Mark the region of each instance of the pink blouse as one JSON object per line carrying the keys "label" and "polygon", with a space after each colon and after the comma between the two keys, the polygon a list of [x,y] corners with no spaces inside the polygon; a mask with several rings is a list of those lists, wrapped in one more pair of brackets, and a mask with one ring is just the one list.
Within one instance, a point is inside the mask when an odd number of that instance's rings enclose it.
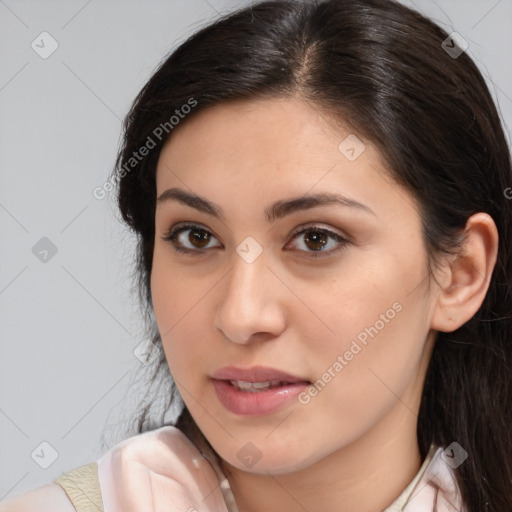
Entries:
{"label": "pink blouse", "polygon": [[[127,439],[107,451],[98,461],[98,478],[105,512],[156,512],[174,510],[185,512],[238,512],[229,484],[222,471],[211,457],[205,457],[191,441],[176,427],[166,426],[150,432],[143,433]],[[419,472],[403,492],[384,512],[465,512],[453,471],[443,455],[443,449],[432,446]]]}

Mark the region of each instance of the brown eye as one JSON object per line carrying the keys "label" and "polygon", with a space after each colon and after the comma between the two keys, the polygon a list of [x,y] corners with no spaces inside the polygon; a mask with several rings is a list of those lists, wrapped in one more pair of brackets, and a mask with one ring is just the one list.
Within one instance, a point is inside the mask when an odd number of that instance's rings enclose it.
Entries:
{"label": "brown eye", "polygon": [[305,228],[298,232],[292,235],[295,242],[295,248],[311,257],[327,257],[347,248],[351,242],[347,239],[336,233],[327,229],[312,226]]}
{"label": "brown eye", "polygon": [[189,234],[188,239],[192,245],[198,248],[204,248],[208,243],[210,239],[211,234],[206,231],[202,229],[198,229],[194,230],[189,230]]}
{"label": "brown eye", "polygon": [[203,248],[216,248],[221,246],[219,245],[213,246],[209,245],[212,240],[216,240],[212,233],[198,225],[183,225],[175,229],[171,229],[162,239],[171,242],[174,248],[178,252],[184,252],[192,254],[204,254]]}
{"label": "brown eye", "polygon": [[320,250],[327,245],[329,238],[326,233],[319,231],[314,231],[312,230],[308,232],[304,238],[307,247],[315,251]]}

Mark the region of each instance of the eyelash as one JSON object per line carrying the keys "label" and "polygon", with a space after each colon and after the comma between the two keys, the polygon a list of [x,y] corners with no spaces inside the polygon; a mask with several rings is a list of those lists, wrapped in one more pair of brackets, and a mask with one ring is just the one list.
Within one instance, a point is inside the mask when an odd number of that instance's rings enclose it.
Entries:
{"label": "eyelash", "polygon": [[[322,233],[333,239],[341,244],[337,248],[326,251],[321,250],[317,251],[299,251],[308,253],[310,257],[316,258],[327,257],[344,250],[347,245],[351,243],[349,240],[334,232],[327,229],[316,226],[308,226],[298,231],[291,234],[292,240],[305,233],[310,232]],[[189,254],[194,256],[198,256],[204,254],[204,250],[198,249],[184,249],[176,244],[176,240],[180,233],[187,230],[194,230],[203,231],[212,235],[213,235],[210,231],[199,225],[195,224],[185,224],[176,228],[172,228],[161,238],[165,241],[171,242],[173,248],[176,252]]]}

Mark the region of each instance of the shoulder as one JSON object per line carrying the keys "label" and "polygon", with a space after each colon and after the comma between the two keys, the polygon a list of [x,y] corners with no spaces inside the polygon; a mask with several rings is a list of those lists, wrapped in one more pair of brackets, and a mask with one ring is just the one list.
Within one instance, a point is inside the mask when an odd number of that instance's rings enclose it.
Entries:
{"label": "shoulder", "polygon": [[52,482],[44,485],[0,503],[0,512],[46,512],[51,510],[53,512],[76,512],[76,511],[63,489],[57,484]]}
{"label": "shoulder", "polygon": [[119,470],[123,464],[132,462],[143,463],[152,469],[164,472],[176,468],[194,470],[198,467],[198,462],[204,463],[204,459],[196,446],[189,440],[187,436],[178,429],[172,426],[167,426],[132,436],[111,448],[98,462],[100,474],[103,466],[107,465],[106,461],[113,463]]}
{"label": "shoulder", "polygon": [[[48,484],[0,504],[0,512],[75,512],[89,509],[91,500],[98,504],[95,510],[106,510],[121,512],[147,510],[147,503],[153,503],[157,509],[164,509],[171,503],[181,509],[190,510],[190,501],[208,511],[227,512],[222,490],[219,486],[219,475],[201,451],[178,428],[167,426],[155,430],[133,436],[113,446],[98,460],[67,472]],[[126,493],[127,488],[133,492]]]}
{"label": "shoulder", "polygon": [[[105,510],[120,512],[147,510],[147,503],[153,503],[153,510],[165,510],[172,502],[173,510],[188,510],[195,508],[211,512],[227,512],[226,504],[216,471],[196,446],[178,428],[167,426],[131,437],[113,447],[98,462],[98,475]],[[126,493],[125,489],[131,489],[130,494]]]}

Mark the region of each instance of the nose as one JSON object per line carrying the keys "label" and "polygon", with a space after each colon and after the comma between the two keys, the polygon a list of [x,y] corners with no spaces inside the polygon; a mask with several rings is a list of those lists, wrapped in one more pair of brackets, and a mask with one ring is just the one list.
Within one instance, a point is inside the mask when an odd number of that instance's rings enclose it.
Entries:
{"label": "nose", "polygon": [[219,329],[227,339],[235,343],[246,344],[258,340],[269,339],[279,336],[286,327],[285,300],[283,286],[271,270],[267,267],[265,259],[261,256],[252,263],[248,263],[236,255],[234,266],[225,278],[220,301],[217,308],[215,320],[215,327]]}

